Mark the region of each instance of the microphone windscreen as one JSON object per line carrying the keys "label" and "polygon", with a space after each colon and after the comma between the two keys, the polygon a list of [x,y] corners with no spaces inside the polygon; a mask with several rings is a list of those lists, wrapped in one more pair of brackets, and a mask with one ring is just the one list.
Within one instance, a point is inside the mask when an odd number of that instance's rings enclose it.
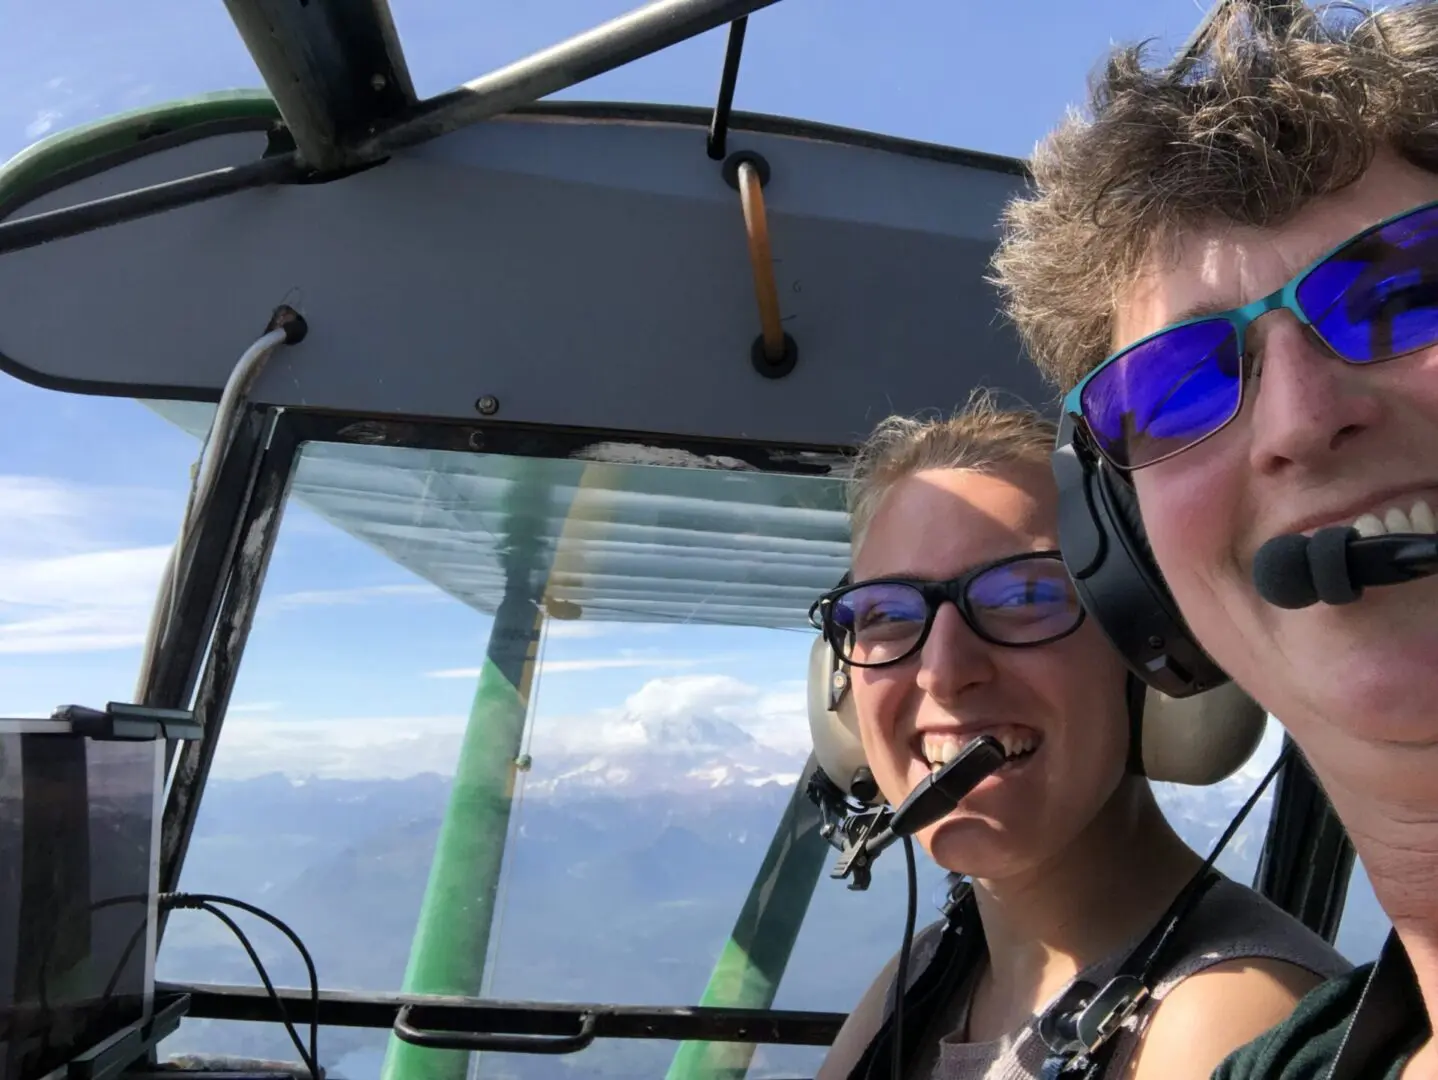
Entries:
{"label": "microphone windscreen", "polygon": [[1287,534],[1275,537],[1260,547],[1255,556],[1252,574],[1255,586],[1261,597],[1270,604],[1287,609],[1299,609],[1317,603],[1318,597],[1308,559],[1308,539],[1301,534]]}
{"label": "microphone windscreen", "polygon": [[1348,526],[1330,526],[1317,531],[1309,542],[1307,555],[1313,588],[1319,599],[1325,604],[1336,605],[1351,603],[1361,596],[1362,586],[1355,587],[1348,562],[1348,550],[1350,542],[1358,538],[1357,532]]}

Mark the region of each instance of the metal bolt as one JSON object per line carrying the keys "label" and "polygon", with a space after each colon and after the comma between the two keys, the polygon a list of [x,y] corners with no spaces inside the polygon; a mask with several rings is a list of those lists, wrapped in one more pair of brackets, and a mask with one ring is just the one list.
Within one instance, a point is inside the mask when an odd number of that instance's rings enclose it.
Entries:
{"label": "metal bolt", "polygon": [[1151,648],[1158,649],[1162,648],[1164,644],[1164,640],[1161,636],[1153,635],[1148,639],[1148,643]]}
{"label": "metal bolt", "polygon": [[384,74],[377,73],[372,76],[370,81],[373,89],[378,92],[383,90],[387,84],[387,80]]}
{"label": "metal bolt", "polygon": [[499,408],[499,402],[496,396],[490,395],[484,395],[477,400],[475,407],[480,414],[488,416],[496,413]]}
{"label": "metal bolt", "polygon": [[515,765],[518,771],[523,772],[529,772],[532,766],[532,757],[528,754],[522,754],[515,759]]}

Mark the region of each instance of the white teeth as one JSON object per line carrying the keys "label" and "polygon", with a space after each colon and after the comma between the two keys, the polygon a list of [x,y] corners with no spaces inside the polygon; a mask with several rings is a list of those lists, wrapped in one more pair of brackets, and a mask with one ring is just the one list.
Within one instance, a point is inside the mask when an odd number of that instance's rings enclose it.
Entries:
{"label": "white teeth", "polygon": [[1381,518],[1375,513],[1365,513],[1355,520],[1352,527],[1363,537],[1405,533],[1438,533],[1438,522],[1431,507],[1425,500],[1415,500],[1410,510],[1406,512],[1400,507],[1388,507]]}
{"label": "white teeth", "polygon": [[1434,512],[1424,500],[1418,500],[1413,505],[1410,515],[1413,531],[1427,533],[1438,533],[1438,523],[1435,519]]}
{"label": "white teeth", "polygon": [[[935,771],[954,759],[969,740],[946,734],[931,733],[924,735],[922,742],[922,753],[931,766],[931,771]],[[1037,741],[1032,735],[1016,733],[1011,731],[991,732],[1000,742],[1008,759],[1032,750],[1036,747]]]}
{"label": "white teeth", "polygon": [[1369,513],[1361,516],[1354,522],[1353,526],[1361,536],[1370,537],[1384,534],[1386,530],[1384,524],[1376,515]]}
{"label": "white teeth", "polygon": [[1031,738],[1005,732],[1000,739],[1005,751],[1005,756],[1011,758],[1034,748],[1034,742]]}
{"label": "white teeth", "polygon": [[923,742],[923,750],[925,757],[930,763],[932,767],[936,769],[952,760],[958,753],[960,749],[960,742],[955,738],[950,736],[934,735],[925,735]]}
{"label": "white teeth", "polygon": [[1396,507],[1388,510],[1383,519],[1384,526],[1389,533],[1407,533],[1413,530],[1407,514],[1402,510]]}

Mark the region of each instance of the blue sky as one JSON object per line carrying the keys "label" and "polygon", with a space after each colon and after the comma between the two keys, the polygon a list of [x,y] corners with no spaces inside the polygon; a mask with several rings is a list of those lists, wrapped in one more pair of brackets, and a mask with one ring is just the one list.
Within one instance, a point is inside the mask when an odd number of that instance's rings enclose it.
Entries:
{"label": "blue sky", "polygon": [[[155,581],[177,524],[196,440],[134,401],[60,395],[0,375],[0,379],[0,711],[44,714],[60,702],[130,698]],[[1005,5],[787,0],[751,18],[735,106],[992,151],[1023,154],[1067,105],[1080,98],[1086,73],[1110,41],[1149,36],[1170,47],[1182,41],[1203,13],[1193,0],[1029,4],[1027,19]],[[300,507],[290,508],[235,698],[233,739],[248,722],[256,738],[280,721],[343,720],[351,732],[451,724],[467,713],[473,679],[435,674],[473,669],[481,657],[489,620],[449,600]],[[0,76],[0,158],[7,158],[42,136],[119,111],[215,89],[263,85],[222,5],[175,0],[122,7],[96,0],[18,6],[6,22],[15,51]],[[625,635],[572,626],[558,630],[548,644],[539,713],[575,718],[587,709],[616,710],[655,677],[674,690],[722,677],[727,701],[740,691],[770,720],[748,724],[791,751],[804,742],[798,695],[806,642],[801,634],[695,627]],[[628,10],[630,0],[558,0],[540,5],[487,5],[395,0],[393,9],[419,93],[435,93]],[[711,104],[722,58],[725,33],[718,31],[570,90],[563,97]],[[375,746],[374,767],[394,768],[394,756]]]}
{"label": "blue sky", "polygon": [[[61,395],[0,377],[0,715],[45,715],[58,704],[130,700],[156,581],[179,520],[197,440],[136,401]],[[340,776],[402,775],[430,768],[449,771],[490,623],[298,506],[286,518],[216,766],[217,775],[244,776],[275,769]],[[1204,14],[1196,0],[1021,0],[1014,4],[919,0],[785,0],[751,18],[735,104],[740,109],[792,116],[981,150],[1021,155],[1083,94],[1085,78],[1111,42],[1150,38],[1164,49],[1179,45]],[[565,623],[548,639],[535,721],[535,743],[576,748],[622,744],[636,728],[682,714],[728,718],[789,759],[806,748],[801,681],[808,641],[805,634],[712,627],[625,628]],[[189,0],[56,0],[7,10],[8,61],[0,71],[0,161],[48,134],[119,111],[218,89],[263,85],[221,3]],[[548,0],[542,3],[468,4],[453,0],[390,0],[419,93],[437,93],[628,10],[638,0]],[[560,97],[711,105],[725,40],[720,30],[567,91]]]}

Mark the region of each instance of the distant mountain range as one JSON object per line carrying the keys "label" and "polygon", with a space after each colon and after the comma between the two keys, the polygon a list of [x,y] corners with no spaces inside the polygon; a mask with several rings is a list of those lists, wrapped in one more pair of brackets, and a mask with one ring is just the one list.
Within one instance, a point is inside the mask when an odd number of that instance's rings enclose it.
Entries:
{"label": "distant mountain range", "polygon": [[[697,1004],[759,866],[804,762],[763,747],[734,725],[710,719],[600,753],[556,755],[533,762],[513,807],[484,995],[499,999],[670,1005]],[[227,894],[259,904],[289,922],[310,947],[326,988],[389,991],[400,989],[449,788],[448,779],[428,774],[401,780],[292,780],[279,775],[210,783],[181,887]],[[851,892],[821,875],[775,1003],[776,1008],[846,1011],[899,945],[903,913],[903,859],[895,854],[880,860],[869,892]],[[570,1057],[483,1055],[479,1077],[533,1080],[664,1076],[676,1046],[637,1040],[601,1043]],[[173,915],[158,969],[161,978],[257,984],[250,962],[225,929],[200,912]],[[203,1050],[295,1059],[294,1049],[278,1025],[188,1021],[164,1048],[168,1052]],[[1186,839],[1204,853],[1251,790],[1247,783],[1208,789],[1164,789],[1164,808]],[[339,1077],[376,1079],[387,1035],[352,1029],[321,1031],[321,1058]],[[751,1078],[811,1076],[822,1056],[821,1048],[759,1048]],[[1251,879],[1267,812],[1260,809],[1237,836],[1219,866],[1241,882]],[[301,963],[279,935],[261,928],[255,942],[278,984],[305,985]],[[931,921],[944,875],[921,858],[920,922]]]}

